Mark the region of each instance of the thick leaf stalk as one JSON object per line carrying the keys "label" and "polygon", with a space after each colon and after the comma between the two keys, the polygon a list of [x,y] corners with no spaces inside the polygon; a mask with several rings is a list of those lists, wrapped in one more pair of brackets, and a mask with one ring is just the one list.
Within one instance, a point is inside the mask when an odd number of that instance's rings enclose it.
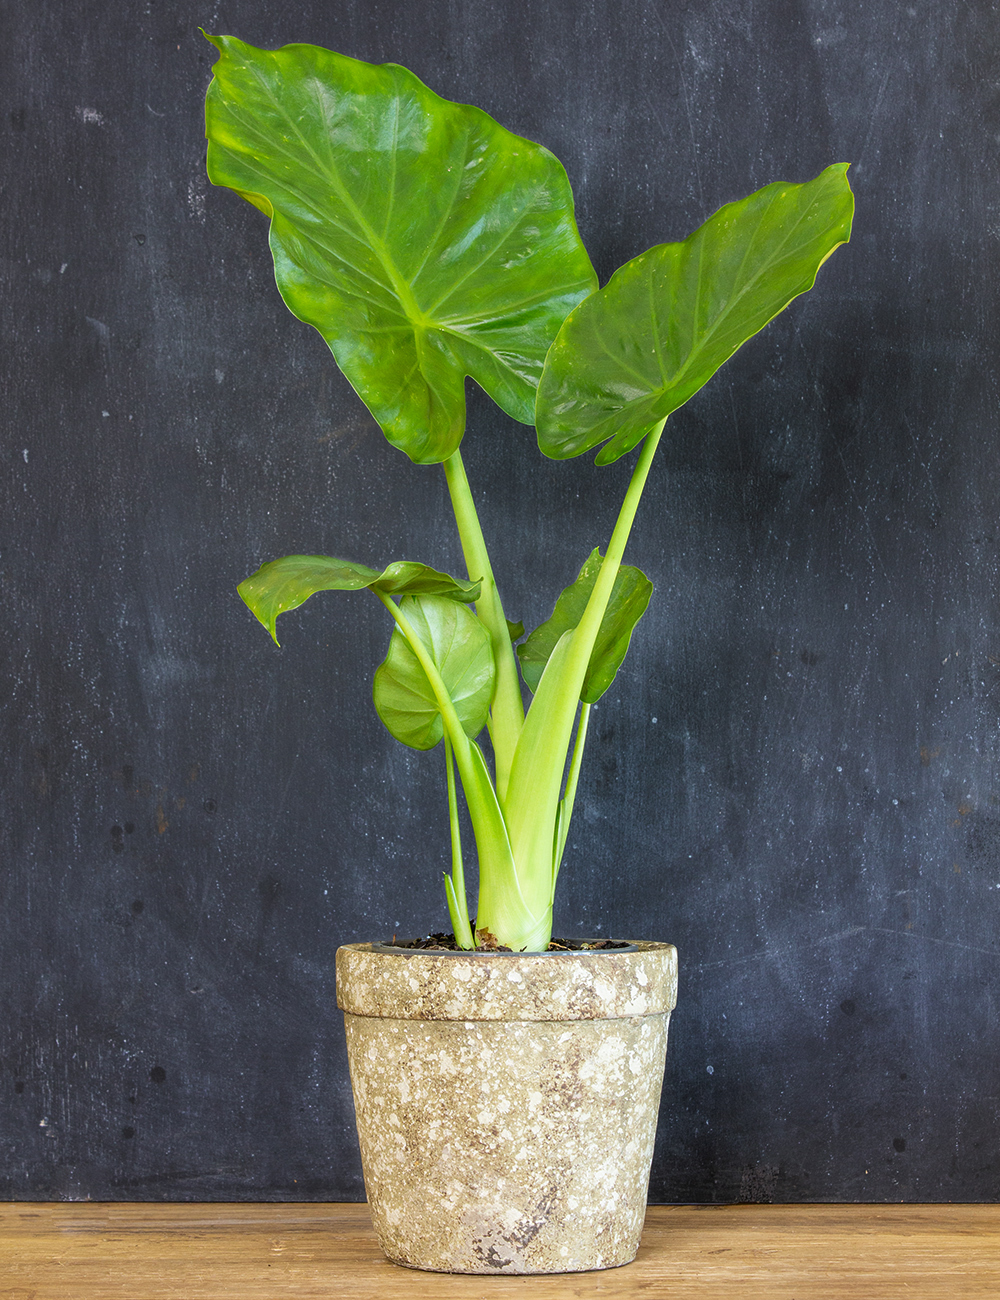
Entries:
{"label": "thick leaf stalk", "polygon": [[[575,721],[586,675],[640,500],[662,432],[663,422],[648,435],[641,451],[599,573],[579,625],[564,634],[546,664],[517,745],[503,809],[515,868],[522,893],[532,917],[541,917],[542,899],[547,897],[549,932],[551,938],[551,906],[561,789]],[[477,929],[493,929],[492,897],[484,908],[481,891]],[[531,951],[540,940],[542,929],[540,924],[531,932]]]}
{"label": "thick leaf stalk", "polygon": [[512,761],[524,720],[524,712],[516,663],[509,629],[495,580],[491,563],[460,453],[456,452],[443,464],[457,526],[470,579],[482,585],[476,611],[490,633],[497,675],[496,689],[490,716],[490,732],[496,772],[496,789],[500,799],[504,800]]}

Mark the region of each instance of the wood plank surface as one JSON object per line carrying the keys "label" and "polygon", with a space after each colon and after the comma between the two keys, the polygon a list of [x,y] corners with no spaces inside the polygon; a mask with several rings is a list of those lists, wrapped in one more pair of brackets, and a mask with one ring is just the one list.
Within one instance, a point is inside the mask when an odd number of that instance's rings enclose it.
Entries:
{"label": "wood plank surface", "polygon": [[880,1300],[884,1297],[918,1298],[1000,1297],[1000,1207],[994,1205],[649,1207],[641,1250],[633,1265],[608,1272],[525,1278],[451,1276],[398,1268],[381,1256],[365,1205],[277,1204],[0,1203],[0,1300],[281,1300],[286,1297],[323,1297],[328,1300],[500,1300],[512,1296],[551,1300],[585,1297],[660,1297],[681,1300]]}

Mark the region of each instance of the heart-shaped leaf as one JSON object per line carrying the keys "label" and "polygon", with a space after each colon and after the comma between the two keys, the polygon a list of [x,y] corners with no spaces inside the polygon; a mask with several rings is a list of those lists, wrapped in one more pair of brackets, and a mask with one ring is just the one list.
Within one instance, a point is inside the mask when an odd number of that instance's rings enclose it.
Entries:
{"label": "heart-shaped leaf", "polygon": [[596,278],[575,226],[571,188],[562,165],[544,147],[510,133],[479,109],[443,100],[403,67],[365,63],[304,43],[266,52],[223,35],[208,38],[221,52],[207,97],[208,172],[213,183],[231,187],[271,217],[270,241],[279,289],[291,312],[320,331],[341,368],[391,441],[417,462],[443,461],[460,445],[465,423],[464,376],[472,376],[515,420],[533,424],[534,396],[546,352],[567,312],[596,288]]}
{"label": "heart-shaped leaf", "polygon": [[[627,652],[633,629],[647,608],[653,588],[649,579],[637,567],[622,565],[619,569],[591,656],[580,698],[586,703],[596,703],[610,686]],[[584,612],[602,564],[600,551],[595,549],[582,568],[576,580],[562,591],[548,620],[535,629],[517,649],[523,677],[531,690],[535,691],[551,655],[563,634],[577,626]]]}
{"label": "heart-shaped leaf", "polygon": [[[473,739],[485,726],[494,688],[494,663],[489,632],[468,607],[441,596],[406,596],[400,603],[400,610],[432,658],[468,736]],[[376,671],[373,686],[374,704],[382,721],[395,738],[414,749],[427,750],[437,745],[444,733],[439,705],[425,671],[398,626],[393,633],[386,658]]]}
{"label": "heart-shaped leaf", "polygon": [[836,164],[805,184],[776,183],[719,210],[684,242],[659,245],[621,267],[604,288],[577,307],[565,321],[549,353],[537,397],[536,412],[539,446],[546,455],[560,459],[576,456],[610,439],[596,458],[599,464],[611,463],[633,448],[653,427],[693,396],[735,351],[813,283],[821,264],[849,237],[854,206],[844,164]]}
{"label": "heart-shaped leaf", "polygon": [[433,594],[454,602],[474,603],[480,596],[480,583],[459,580],[417,562],[394,562],[380,572],[367,566],[329,556],[291,555],[266,563],[254,574],[239,584],[238,591],[244,601],[277,643],[276,622],[278,616],[298,607],[316,592],[328,590],[358,590],[366,588],[389,595]]}

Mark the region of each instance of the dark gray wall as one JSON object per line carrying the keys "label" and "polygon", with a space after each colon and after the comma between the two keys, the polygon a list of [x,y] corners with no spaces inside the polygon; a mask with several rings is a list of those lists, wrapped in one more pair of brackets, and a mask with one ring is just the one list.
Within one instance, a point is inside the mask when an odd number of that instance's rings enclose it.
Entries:
{"label": "dark gray wall", "polygon": [[[847,159],[859,204],[854,240],[823,269],[816,289],[747,346],[670,424],[628,556],[654,579],[654,602],[614,689],[599,705],[558,905],[557,930],[674,940],[683,966],[651,1192],[653,1200],[993,1200],[1000,1190],[996,1013],[1000,903],[1000,609],[996,582],[1000,475],[997,458],[998,6],[988,0],[690,0],[303,0],[218,3],[4,0],[2,48],[3,230],[2,795],[0,815],[0,1195],[19,1198],[350,1199],[363,1196],[332,966],[338,943],[445,927],[441,872],[448,856],[441,759],[396,746],[370,709],[369,680],[389,638],[384,610],[364,595],[316,600],[287,622],[280,654],[237,599],[234,585],[265,559],[297,550],[460,567],[440,471],[415,467],[387,445],[315,334],[288,315],[274,289],[262,217],[204,180],[201,104],[213,57],[197,25],[264,45],[310,40],[371,61],[402,61],[444,96],[474,102],[562,158],[577,191],[580,226],[601,277],[655,242],[683,237],[718,206],[775,179],[802,180]],[[530,434],[473,393],[465,452],[511,616],[533,624],[609,529],[629,466],[542,462]]]}

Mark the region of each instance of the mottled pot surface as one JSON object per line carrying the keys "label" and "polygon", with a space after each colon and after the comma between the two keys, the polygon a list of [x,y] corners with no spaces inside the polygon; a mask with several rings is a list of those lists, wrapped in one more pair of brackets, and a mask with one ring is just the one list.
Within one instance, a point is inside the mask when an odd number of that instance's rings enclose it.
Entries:
{"label": "mottled pot surface", "polygon": [[371,943],[346,945],[338,949],[336,963],[338,1005],[349,1014],[398,1019],[547,1021],[627,1018],[672,1011],[677,999],[677,957],[674,945],[632,940],[628,949],[534,953],[439,952],[388,947]]}
{"label": "mottled pot surface", "polygon": [[676,999],[676,950],[669,944],[637,943],[626,949],[525,954],[457,953],[354,944],[337,951],[338,1003],[343,1006],[367,1195],[382,1249],[396,1263],[444,1272],[530,1274],[604,1269],[628,1263],[635,1255],[642,1229],[670,1014]]}

